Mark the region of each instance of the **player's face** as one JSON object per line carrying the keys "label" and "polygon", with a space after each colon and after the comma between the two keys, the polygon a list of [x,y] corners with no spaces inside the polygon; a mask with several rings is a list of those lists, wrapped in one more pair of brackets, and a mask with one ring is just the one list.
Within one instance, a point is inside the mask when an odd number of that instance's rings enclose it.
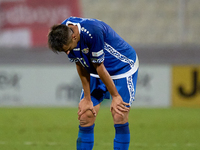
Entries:
{"label": "player's face", "polygon": [[72,40],[68,45],[64,45],[63,48],[65,53],[68,55],[72,49],[73,50],[76,46],[77,48],[77,41],[72,39]]}
{"label": "player's face", "polygon": [[71,35],[71,42],[68,44],[63,46],[64,52],[68,55],[72,49],[73,50],[76,46],[77,47],[78,42],[80,39],[80,35],[79,34],[75,34],[73,30],[70,28],[72,32]]}

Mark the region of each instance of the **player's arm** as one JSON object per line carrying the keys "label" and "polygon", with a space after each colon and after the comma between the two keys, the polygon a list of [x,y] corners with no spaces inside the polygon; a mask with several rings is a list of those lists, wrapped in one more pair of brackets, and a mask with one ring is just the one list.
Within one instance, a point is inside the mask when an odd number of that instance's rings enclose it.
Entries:
{"label": "player's arm", "polygon": [[82,65],[78,62],[76,62],[76,65],[77,71],[81,80],[83,89],[84,91],[84,98],[80,101],[78,111],[78,115],[80,119],[80,116],[88,110],[91,110],[95,117],[96,115],[96,111],[94,109],[93,104],[91,100],[90,91],[90,75]]}
{"label": "player's arm", "polygon": [[108,90],[112,97],[111,109],[114,109],[115,112],[122,115],[124,114],[122,112],[128,111],[130,109],[125,106],[127,106],[130,104],[123,102],[123,101],[117,90],[113,81],[111,77],[105,67],[103,63],[93,63],[93,65],[95,68],[99,76],[102,81],[106,86]]}

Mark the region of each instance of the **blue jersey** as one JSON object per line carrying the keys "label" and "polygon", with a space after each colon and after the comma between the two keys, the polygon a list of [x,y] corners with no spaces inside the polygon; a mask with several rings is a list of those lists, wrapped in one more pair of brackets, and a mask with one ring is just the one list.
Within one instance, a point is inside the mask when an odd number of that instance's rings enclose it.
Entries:
{"label": "blue jersey", "polygon": [[70,24],[77,25],[79,30],[80,36],[80,40],[76,48],[71,51],[68,56],[71,61],[80,62],[85,69],[89,72],[91,76],[95,77],[99,77],[95,69],[91,63],[101,63],[103,62],[105,67],[109,73],[112,78],[115,79],[126,77],[132,74],[137,71],[139,65],[136,53],[134,49],[115,32],[110,26],[103,22],[99,20],[95,19],[88,19],[84,18],[70,17],[61,23],[68,26]]}

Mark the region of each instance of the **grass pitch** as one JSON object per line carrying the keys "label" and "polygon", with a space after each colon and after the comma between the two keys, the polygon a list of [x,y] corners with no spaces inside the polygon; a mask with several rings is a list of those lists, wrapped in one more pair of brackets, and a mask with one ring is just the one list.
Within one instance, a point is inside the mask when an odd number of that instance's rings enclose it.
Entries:
{"label": "grass pitch", "polygon": [[[77,108],[0,108],[0,150],[76,150],[76,140],[78,131]],[[154,108],[132,108],[130,114],[130,127],[131,137],[130,150],[200,150],[200,109],[196,108]],[[102,107],[97,117],[95,128],[95,139],[94,150],[113,150],[113,145],[114,131],[111,114],[108,107]]]}

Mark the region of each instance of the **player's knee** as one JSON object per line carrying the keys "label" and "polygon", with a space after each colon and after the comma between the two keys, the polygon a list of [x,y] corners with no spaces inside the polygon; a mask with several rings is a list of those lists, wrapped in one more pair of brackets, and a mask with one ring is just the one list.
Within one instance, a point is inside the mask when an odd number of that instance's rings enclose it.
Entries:
{"label": "player's knee", "polygon": [[128,122],[128,116],[125,112],[124,115],[118,114],[119,113],[114,113],[113,116],[114,124],[123,124],[127,122]]}
{"label": "player's knee", "polygon": [[90,126],[94,124],[95,118],[93,114],[90,110],[88,110],[83,114],[81,116],[79,122],[80,126],[85,127]]}
{"label": "player's knee", "polygon": [[124,117],[121,115],[116,113],[113,115],[113,119],[115,123],[116,124],[117,124],[123,121]]}

